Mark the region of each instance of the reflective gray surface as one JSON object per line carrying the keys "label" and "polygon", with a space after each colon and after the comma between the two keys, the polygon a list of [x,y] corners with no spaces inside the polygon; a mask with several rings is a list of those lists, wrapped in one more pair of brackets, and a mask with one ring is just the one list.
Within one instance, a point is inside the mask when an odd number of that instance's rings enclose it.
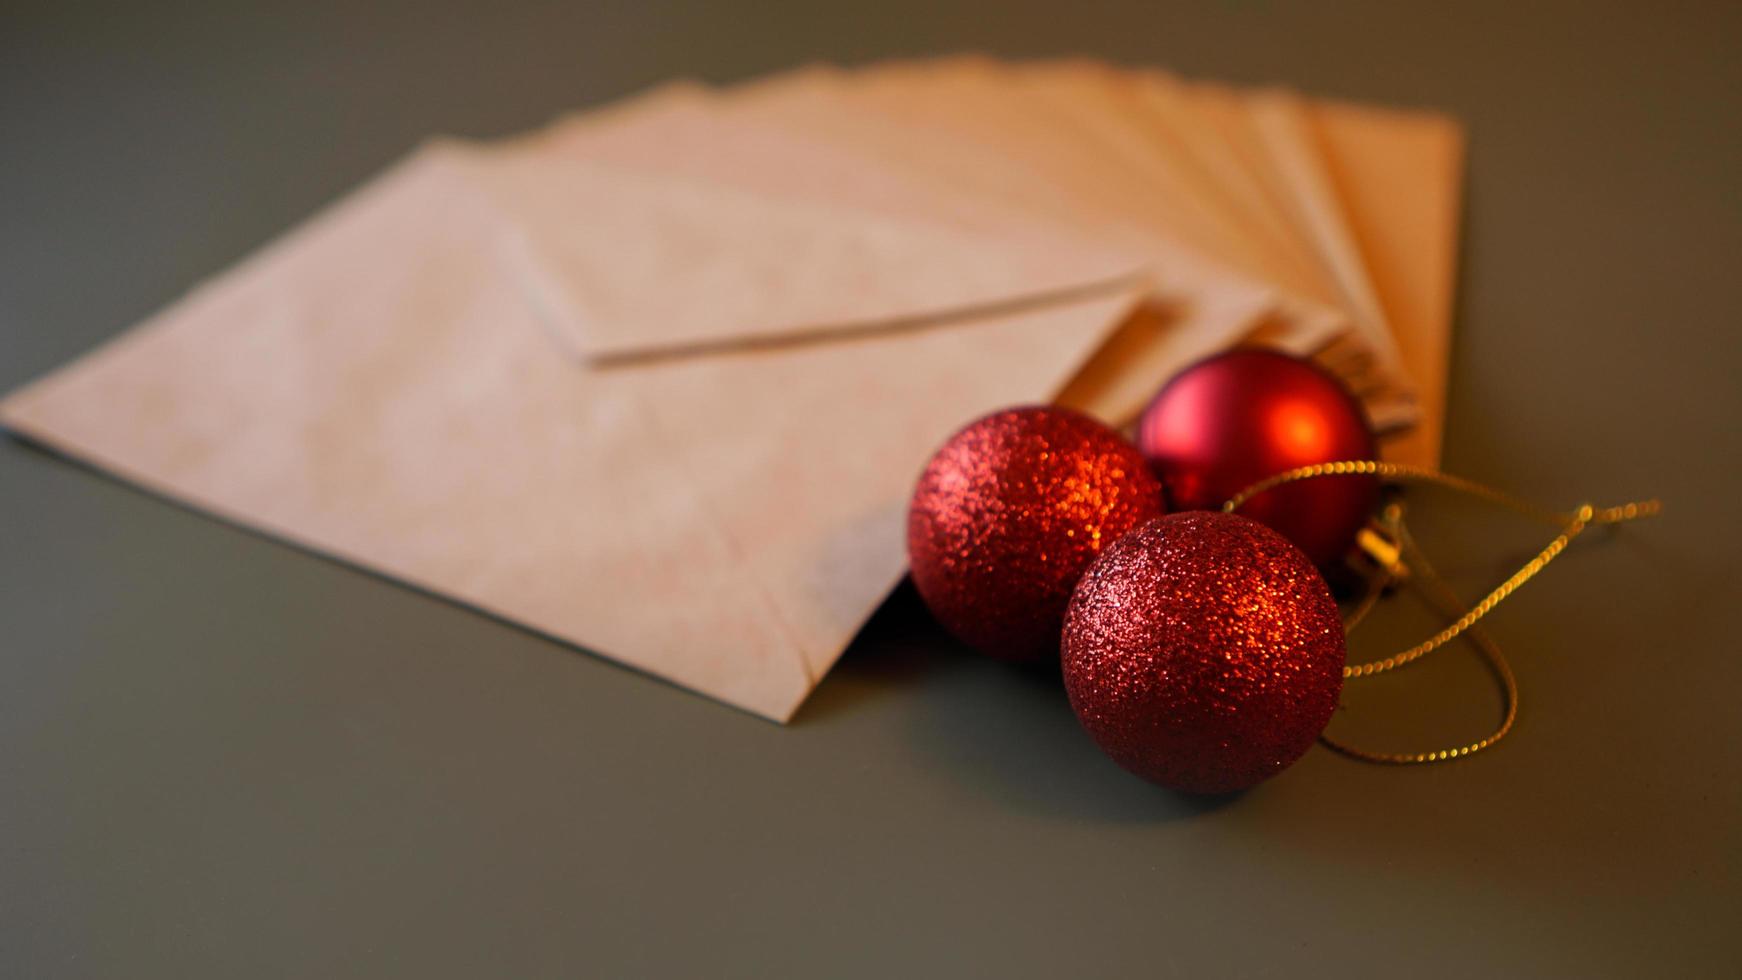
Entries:
{"label": "reflective gray surface", "polygon": [[[1283,777],[1235,799],[1196,802],[1147,787],[1105,762],[1076,728],[1054,679],[971,659],[940,635],[906,593],[883,612],[791,728],[784,730],[431,598],[215,522],[10,441],[0,442],[0,976],[23,977],[711,975],[1736,975],[1742,898],[1737,531],[1741,412],[1735,282],[1742,232],[1735,5],[1633,8],[1230,2],[1179,9],[1091,4],[778,4],[364,5],[317,0],[298,4],[0,9],[0,387],[21,383],[108,338],[393,160],[430,132],[499,136],[680,73],[727,81],[802,62],[983,47],[1006,55],[1088,52],[1240,81],[1286,80],[1323,94],[1450,108],[1471,124],[1472,155],[1447,467],[1549,503],[1663,495],[1664,519],[1582,544],[1493,618],[1526,692],[1518,733],[1491,756],[1407,772],[1359,765],[1317,749]],[[1339,731],[1372,738],[1477,733],[1495,707],[1478,669],[1463,652],[1353,693]],[[1423,498],[1420,535],[1467,593],[1498,577],[1540,542],[1535,530],[1475,508]],[[1385,652],[1427,625],[1398,606],[1358,640],[1357,652]]]}

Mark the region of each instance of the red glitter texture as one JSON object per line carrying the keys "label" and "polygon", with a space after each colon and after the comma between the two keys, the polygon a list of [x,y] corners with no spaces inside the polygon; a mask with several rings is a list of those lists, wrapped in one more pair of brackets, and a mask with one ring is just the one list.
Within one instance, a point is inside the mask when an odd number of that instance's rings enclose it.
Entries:
{"label": "red glitter texture", "polygon": [[918,481],[909,509],[908,548],[914,585],[937,619],[958,638],[988,655],[1009,660],[1041,660],[1057,656],[1063,615],[1077,581],[1101,550],[1132,528],[1163,513],[1162,488],[1135,448],[1117,433],[1085,415],[1058,408],[1028,407],[1004,410],[975,421],[952,437],[932,458]]}
{"label": "red glitter texture", "polygon": [[[1184,369],[1163,387],[1141,417],[1138,444],[1164,482],[1172,510],[1218,510],[1230,497],[1266,477],[1297,467],[1329,461],[1376,459],[1375,441],[1361,405],[1336,378],[1308,361],[1267,350],[1241,349],[1214,356]],[[1329,568],[1345,556],[1375,506],[1380,486],[1370,476],[1340,476],[1310,480],[1276,488],[1249,500],[1240,513],[1280,531],[1322,568]]]}
{"label": "red glitter texture", "polygon": [[1063,633],[1062,672],[1072,708],[1094,741],[1121,766],[1156,783],[1191,793],[1223,793],[1244,789],[1280,772],[1303,755],[1328,723],[1339,699],[1346,649],[1339,611],[1326,585],[1306,556],[1273,530],[1238,515],[1190,511],[1154,520],[1112,544],[1081,579],[1070,604]]}

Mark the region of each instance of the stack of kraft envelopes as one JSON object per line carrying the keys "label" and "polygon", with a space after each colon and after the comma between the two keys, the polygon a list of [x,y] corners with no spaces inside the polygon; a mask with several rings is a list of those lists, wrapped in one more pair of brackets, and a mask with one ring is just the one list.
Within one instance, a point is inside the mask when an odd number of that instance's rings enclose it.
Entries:
{"label": "stack of kraft envelopes", "polygon": [[377,178],[114,341],[0,401],[0,419],[14,434],[221,517],[471,606],[775,720],[788,720],[903,574],[905,499],[930,452],[966,421],[1008,404],[1055,401],[1125,426],[1178,368],[1227,347],[1254,342],[1316,358],[1361,397],[1388,459],[1431,465],[1439,452],[1464,146],[1461,127],[1441,114],[1325,102],[1280,89],[1247,90],[1088,61],[1016,63],[961,57],[855,68],[809,67],[725,89],[680,81],[497,143],[434,139]]}

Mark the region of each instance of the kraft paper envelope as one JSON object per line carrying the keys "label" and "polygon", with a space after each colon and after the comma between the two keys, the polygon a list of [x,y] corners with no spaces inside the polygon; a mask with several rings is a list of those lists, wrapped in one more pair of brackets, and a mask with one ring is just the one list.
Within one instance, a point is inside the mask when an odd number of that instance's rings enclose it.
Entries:
{"label": "kraft paper envelope", "polygon": [[[1203,166],[1264,230],[1301,243],[1358,300],[1344,304],[1364,311],[1368,323],[1381,322],[1395,343],[1398,360],[1415,387],[1411,425],[1381,433],[1382,457],[1427,466],[1438,465],[1444,418],[1459,221],[1463,134],[1458,122],[1436,112],[1394,110],[1291,97],[1277,93],[1246,93],[1207,83],[1184,83],[1150,70],[1137,82],[1148,106],[1159,114],[1148,129],[1179,135]],[[1279,156],[1301,169],[1291,176]]]}
{"label": "kraft paper envelope", "polygon": [[[1134,418],[1161,379],[1193,358],[1218,350],[1191,341],[1194,336],[1226,337],[1230,331],[1272,326],[1267,343],[1307,355],[1345,331],[1337,310],[1288,306],[1274,285],[1232,272],[1140,222],[1125,197],[1096,191],[1082,198],[1081,185],[1106,185],[1109,171],[1096,157],[1056,152],[1053,136],[1018,125],[1008,132],[1003,115],[910,85],[912,74],[878,69],[874,78],[854,80],[835,69],[809,68],[726,92],[723,110],[732,120],[807,134],[880,160],[888,169],[921,182],[935,182],[994,207],[1027,212],[1070,235],[1144,257],[1152,303],[1168,313],[1170,329],[1137,331],[1154,342],[1121,345],[1123,383],[1101,388],[1092,412],[1119,425]],[[1006,141],[1018,134],[1028,142],[1018,147]]]}
{"label": "kraft paper envelope", "polygon": [[[1356,387],[1385,436],[1386,458],[1435,465],[1442,422],[1457,232],[1462,136],[1456,122],[1438,114],[1309,101],[1281,91],[1239,93],[1206,85],[1187,85],[1158,72],[1128,72],[1087,60],[1013,67],[970,59],[971,69],[1026,90],[1035,113],[1060,113],[1056,128],[1099,153],[1140,167],[1144,181],[1204,205],[1221,225],[1251,243],[1264,242],[1277,265],[1263,269],[1268,277],[1349,312],[1359,343],[1338,345],[1317,355]],[[1311,278],[1289,279],[1284,263],[1299,266],[1319,265],[1332,292],[1317,291]],[[1387,378],[1408,377],[1411,391],[1386,390]]]}
{"label": "kraft paper envelope", "polygon": [[1250,237],[1262,240],[1300,270],[1298,274],[1316,281],[1324,291],[1329,281],[1309,237],[1299,230],[1286,210],[1287,202],[1271,199],[1260,176],[1251,171],[1264,163],[1255,146],[1251,156],[1244,155],[1212,115],[1203,91],[1161,71],[1122,72],[1120,86],[1134,125],[1151,144],[1163,148],[1179,169],[1191,175],[1192,183],[1216,201]]}
{"label": "kraft paper envelope", "polygon": [[1349,216],[1351,228],[1409,375],[1417,382],[1418,423],[1382,445],[1386,458],[1430,466],[1438,465],[1444,425],[1456,267],[1464,143],[1463,130],[1453,119],[1433,113],[1399,111],[1315,101],[1306,110],[1324,156],[1325,168]]}
{"label": "kraft paper envelope", "polygon": [[977,58],[953,58],[940,61],[895,65],[849,75],[815,68],[757,84],[727,95],[734,109],[753,118],[778,119],[790,126],[855,144],[893,167],[932,172],[965,195],[976,195],[1014,210],[1027,210],[1084,239],[1115,244],[1146,259],[1157,298],[1165,305],[1191,305],[1191,296],[1209,282],[1222,288],[1238,283],[1265,294],[1266,305],[1302,322],[1302,351],[1340,329],[1338,310],[1292,303],[1272,279],[1216,253],[1210,242],[1191,236],[1181,208],[1143,180],[1133,180],[1120,162],[1049,124],[1024,97]]}
{"label": "kraft paper envelope", "polygon": [[[987,91],[1011,89],[1031,94],[1030,104],[1051,107],[1059,132],[1073,125],[1080,138],[1066,141],[1103,156],[1115,156],[1130,163],[1142,179],[1132,185],[1167,190],[1151,196],[1196,205],[1197,221],[1175,211],[1168,220],[1171,228],[1211,227],[1195,236],[1199,247],[1226,257],[1259,276],[1318,303],[1334,306],[1346,314],[1351,333],[1333,350],[1321,352],[1320,360],[1339,372],[1363,398],[1375,423],[1384,430],[1413,422],[1417,413],[1413,387],[1367,276],[1304,115],[1304,100],[1282,92],[1258,92],[1242,97],[1261,155],[1254,162],[1272,175],[1287,203],[1285,213],[1297,219],[1323,275],[1297,262],[1289,250],[1263,246],[1271,241],[1229,197],[1220,193],[1212,174],[1196,174],[1170,143],[1157,137],[1171,134],[1168,127],[1135,115],[1124,97],[1130,88],[1127,74],[1093,62],[1062,62],[1024,68],[989,67],[983,70],[998,84]],[[1165,90],[1152,79],[1144,109],[1154,108]],[[1189,132],[1196,128],[1176,118]]]}
{"label": "kraft paper envelope", "polygon": [[[1153,267],[1153,256],[1074,218],[1068,223],[983,201],[975,194],[862,151],[886,121],[833,114],[828,127],[804,129],[776,124],[741,97],[713,100],[689,86],[666,87],[628,103],[607,117],[564,120],[544,135],[510,145],[488,176],[494,196],[522,233],[536,290],[548,296],[562,332],[582,355],[594,358],[679,351],[885,325],[913,318],[855,298],[866,280],[889,279],[884,296],[906,296],[911,312],[998,305],[1105,286],[1142,270],[1150,282],[1169,276],[1183,285],[1157,298],[1171,311],[1168,331],[1149,331],[1158,345],[1129,366],[1141,389],[1173,367],[1226,345],[1235,329],[1248,329],[1270,313],[1274,291],[1268,284]],[[809,228],[905,229],[900,247],[854,247],[838,254],[813,248],[810,258],[767,234],[723,253],[718,283],[691,279],[669,300],[697,308],[686,320],[715,327],[678,331],[653,325],[673,317],[612,316],[609,294],[592,286],[599,269],[626,265],[617,253],[644,253],[636,243],[654,230],[634,215],[674,207],[703,190],[733,198],[745,214],[761,211],[761,226],[780,216],[812,215]],[[733,292],[733,285],[767,280],[758,268],[791,266],[802,259],[810,270],[784,278],[811,286],[807,295],[781,296],[759,288],[752,297]],[[811,69],[750,87],[758,97],[778,93],[784,104],[816,94],[826,70]],[[616,206],[587,207],[586,202],[632,199],[657,202],[646,208],[623,208],[624,226],[613,236],[595,236],[593,211],[610,215]],[[628,306],[664,282],[649,265],[644,276],[621,276]],[[982,155],[972,163],[986,180],[1011,163]],[[1149,392],[1130,405],[1108,406],[1098,415],[1126,418]],[[755,308],[751,317],[719,316],[718,311]],[[917,154],[910,132],[892,139]],[[917,299],[927,289],[942,302]],[[976,276],[976,265],[986,265],[991,275]],[[1323,338],[1302,338],[1303,350]]]}
{"label": "kraft paper envelope", "polygon": [[441,145],[426,150],[130,333],[1,402],[0,419],[12,430],[189,504],[605,654],[771,719],[787,719],[903,572],[902,517],[911,482],[931,450],[965,421],[1004,404],[1047,399],[1130,309],[1135,297],[1118,293],[913,330],[598,369],[563,355],[544,316],[502,260],[513,239],[478,188],[479,155]]}
{"label": "kraft paper envelope", "polygon": [[[972,210],[940,191],[901,181],[826,147],[692,113],[688,104],[667,104],[573,132],[555,148],[536,142],[495,152],[476,177],[518,231],[518,246],[553,272],[535,284],[565,339],[583,358],[602,359],[701,350],[893,326],[984,308],[1004,308],[1072,293],[1105,291],[1136,280],[1145,270],[1142,257],[1071,236],[1068,232],[984,209]],[[806,184],[805,174],[827,179]]]}
{"label": "kraft paper envelope", "polygon": [[1332,305],[1340,298],[1316,267],[1254,230],[1248,216],[1231,207],[1214,180],[1193,168],[1174,142],[1180,134],[1140,116],[1130,96],[1132,85],[1129,75],[1097,61],[1063,61],[1018,67],[985,64],[978,70],[987,94],[1005,91],[1023,100],[1029,118],[1045,121],[1048,129],[1063,134],[1084,152],[1119,166],[1120,182],[1157,209],[1155,218],[1195,248],[1223,258],[1238,268],[1320,304]]}
{"label": "kraft paper envelope", "polygon": [[[926,455],[960,423],[998,406],[1049,397],[1122,423],[1184,362],[1252,337],[1323,359],[1356,385],[1382,425],[1420,413],[1424,425],[1385,445],[1387,457],[1432,462],[1442,414],[1462,135],[1447,119],[1229,91],[1074,62],[1012,68],[968,58],[850,73],[812,68],[722,93],[679,83],[494,148],[435,145],[127,336],[0,403],[0,420],[19,432],[208,510],[597,651],[770,718],[787,719],[901,574],[905,498]],[[1397,362],[1419,394],[1398,398]]]}
{"label": "kraft paper envelope", "polygon": [[[673,291],[650,265],[624,300],[658,290],[681,309],[661,317],[611,320],[601,291],[590,286],[601,269],[624,266],[615,252],[644,253],[637,243],[653,226],[635,219],[641,208],[625,208],[613,234],[598,236],[596,214],[618,211],[612,201],[644,200],[653,212],[717,191],[745,213],[783,214],[783,209],[815,208],[812,229],[893,224],[930,233],[935,249],[921,253],[924,235],[909,237],[905,262],[891,262],[892,280],[907,290],[930,279],[957,304],[1020,300],[1044,282],[1046,290],[1104,283],[1109,273],[1134,268],[1142,253],[1083,241],[1012,209],[993,207],[906,166],[870,165],[865,155],[809,131],[774,125],[739,99],[721,105],[690,85],[662,87],[605,115],[564,120],[540,136],[514,141],[481,177],[525,246],[519,263],[533,292],[546,296],[558,331],[585,358],[681,353],[764,340],[823,336],[888,321],[863,321],[871,306],[859,298],[868,251],[853,250],[850,276],[829,276],[829,267],[810,262],[801,279],[815,289],[808,313],[765,288],[757,291],[753,328],[732,325],[710,337],[662,329],[660,323],[701,322],[719,310],[740,308],[734,284],[767,280],[759,268],[795,273],[792,249],[754,240],[717,252],[718,279],[689,276]],[[1120,341],[1073,387],[1067,403],[1118,424],[1130,419],[1151,395],[1159,378],[1246,335],[1269,314],[1272,291],[1265,285],[1203,275],[1121,329]],[[991,267],[1017,272],[1002,298],[994,288],[970,292],[973,277],[956,277],[956,268],[1013,252],[1024,241],[1041,245],[1030,253],[1049,267],[1036,273],[1034,261]],[[963,256],[950,248],[974,249],[969,235],[997,238],[1003,245]],[[857,117],[849,130],[860,141],[877,132],[878,120]],[[754,86],[761,111],[769,93],[786,85],[780,80]],[[982,174],[1001,163],[977,156],[971,160]],[[1304,352],[1324,338],[1295,334]],[[703,229],[729,223],[703,220]],[[815,70],[781,78],[797,81]]]}
{"label": "kraft paper envelope", "polygon": [[[1157,71],[1134,74],[1143,105],[1154,114],[1143,129],[1175,138],[1206,175],[1221,185],[1225,198],[1239,208],[1251,233],[1291,243],[1341,282],[1338,288],[1365,299],[1351,304],[1387,327],[1403,368],[1415,387],[1414,417],[1409,427],[1386,433],[1380,446],[1385,459],[1437,466],[1443,427],[1459,219],[1463,134],[1455,120],[1434,112],[1392,110],[1317,100],[1278,99],[1274,93],[1249,94],[1206,83],[1185,83]],[[1295,118],[1266,126],[1260,117],[1277,112],[1305,112],[1305,128]],[[1292,178],[1278,167],[1278,156],[1293,159],[1305,172]],[[1289,185],[1307,188],[1308,199],[1295,198]],[[1332,254],[1323,253],[1315,242],[1330,243]],[[1325,198],[1326,183],[1334,190],[1334,202]]]}
{"label": "kraft paper envelope", "polygon": [[[1412,423],[1420,413],[1415,383],[1404,364],[1328,175],[1300,98],[1280,92],[1261,92],[1247,96],[1248,109],[1265,151],[1265,164],[1279,175],[1328,276],[1312,275],[1312,263],[1300,264],[1290,249],[1279,248],[1222,187],[1214,174],[1195,167],[1177,140],[1183,136],[1147,113],[1153,101],[1138,106],[1130,96],[1137,90],[1128,74],[1095,62],[1071,61],[1014,68],[995,65],[982,69],[1000,88],[1025,93],[1038,114],[1055,116],[1053,127],[1096,155],[1125,161],[1134,178],[1132,186],[1166,191],[1158,197],[1194,205],[1200,222],[1209,222],[1213,236],[1205,245],[1270,281],[1347,313],[1350,335],[1316,355],[1320,361],[1340,374],[1363,399],[1376,426],[1387,432]],[[1175,218],[1175,227],[1190,223],[1190,216]]]}

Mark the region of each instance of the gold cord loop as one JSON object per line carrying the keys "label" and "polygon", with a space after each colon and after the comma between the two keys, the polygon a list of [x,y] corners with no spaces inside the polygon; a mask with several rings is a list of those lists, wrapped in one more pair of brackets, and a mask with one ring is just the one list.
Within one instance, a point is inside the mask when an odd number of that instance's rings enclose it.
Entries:
{"label": "gold cord loop", "polygon": [[1368,590],[1344,623],[1349,632],[1363,619],[1387,584],[1404,579],[1451,624],[1420,644],[1382,659],[1343,667],[1344,678],[1357,679],[1393,670],[1416,661],[1461,636],[1473,643],[1492,671],[1503,696],[1503,717],[1497,729],[1481,740],[1447,749],[1415,753],[1388,753],[1361,749],[1322,734],[1321,741],[1337,752],[1368,761],[1392,764],[1420,764],[1464,757],[1488,748],[1505,736],[1515,722],[1519,698],[1515,677],[1496,643],[1477,625],[1481,619],[1568,548],[1573,539],[1592,525],[1614,524],[1658,514],[1662,503],[1653,499],[1600,509],[1587,502],[1566,513],[1554,512],[1483,484],[1418,466],[1363,460],[1321,463],[1285,471],[1247,487],[1224,504],[1224,512],[1233,513],[1260,494],[1287,483],[1330,476],[1372,475],[1394,482],[1431,483],[1473,496],[1556,528],[1559,532],[1539,553],[1470,608],[1466,608],[1429,563],[1404,524],[1401,504],[1388,506],[1380,523],[1398,549],[1398,564],[1370,578]]}

